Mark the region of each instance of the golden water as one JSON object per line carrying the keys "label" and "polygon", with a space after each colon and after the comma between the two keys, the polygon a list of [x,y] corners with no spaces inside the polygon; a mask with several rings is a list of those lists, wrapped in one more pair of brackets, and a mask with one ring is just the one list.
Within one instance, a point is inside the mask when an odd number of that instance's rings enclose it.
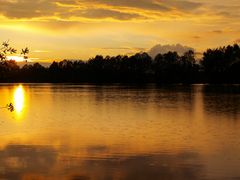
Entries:
{"label": "golden water", "polygon": [[215,86],[205,85],[195,85],[187,86],[181,85],[161,86],[151,85],[145,86],[101,85],[49,84],[1,84],[0,89],[0,106],[4,106],[10,102],[14,103],[15,111],[10,113],[7,109],[0,109],[0,179],[87,179],[223,179],[240,178],[240,86],[236,85]]}

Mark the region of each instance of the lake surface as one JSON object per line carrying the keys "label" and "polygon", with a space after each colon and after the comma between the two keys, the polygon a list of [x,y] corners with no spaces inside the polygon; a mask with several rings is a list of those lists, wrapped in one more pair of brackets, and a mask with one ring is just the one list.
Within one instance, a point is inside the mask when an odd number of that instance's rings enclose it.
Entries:
{"label": "lake surface", "polygon": [[0,89],[0,107],[12,102],[15,107],[15,111],[11,112],[6,109],[0,109],[0,179],[78,179],[82,180],[93,179],[126,179],[133,180],[144,179],[149,180],[154,179],[240,179],[240,85],[224,85],[220,86],[202,85],[192,85],[188,86],[182,85],[160,86],[153,85],[141,86],[105,85],[37,84],[1,84]]}

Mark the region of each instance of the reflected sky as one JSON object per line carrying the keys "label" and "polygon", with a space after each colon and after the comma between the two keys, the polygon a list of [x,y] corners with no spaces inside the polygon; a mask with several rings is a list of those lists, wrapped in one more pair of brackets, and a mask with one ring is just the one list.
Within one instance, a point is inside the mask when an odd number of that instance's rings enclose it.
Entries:
{"label": "reflected sky", "polygon": [[[201,85],[183,86],[185,85],[163,86],[150,85],[146,86],[127,86],[111,85],[105,86],[65,84],[54,85],[48,84],[36,84],[8,85],[0,85],[0,105],[6,105],[12,98],[16,110],[12,113],[1,109],[0,118],[1,135],[0,150],[0,178],[11,179],[27,178],[44,179],[58,179],[63,177],[67,179],[146,179],[150,178],[155,179],[226,179],[239,178],[240,152],[240,110],[238,105],[234,103],[240,100],[240,89],[235,87],[233,91],[220,90],[224,88],[231,89],[231,87],[217,87]],[[22,119],[16,122],[15,119]]]}
{"label": "reflected sky", "polygon": [[[53,148],[46,146],[20,145],[7,145],[0,153],[0,168],[2,169],[1,178],[14,179],[34,178],[35,179],[63,179],[62,175],[63,173],[66,179],[128,179],[126,180],[139,179],[200,179],[204,177],[203,174],[204,167],[200,165],[192,165],[191,163],[199,159],[198,154],[191,152],[182,152],[175,154],[142,155],[123,156],[115,155],[108,156],[107,158],[82,158],[78,156],[65,156]],[[88,155],[92,155],[92,151],[97,154],[101,154],[103,150],[102,147],[95,147],[87,147],[87,151],[90,151]],[[108,149],[108,147],[104,147],[104,151]]]}

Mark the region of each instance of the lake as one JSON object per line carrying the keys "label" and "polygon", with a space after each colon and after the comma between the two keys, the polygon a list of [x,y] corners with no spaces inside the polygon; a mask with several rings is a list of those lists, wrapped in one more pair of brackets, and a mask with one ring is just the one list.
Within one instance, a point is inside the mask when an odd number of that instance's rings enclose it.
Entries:
{"label": "lake", "polygon": [[159,86],[152,84],[141,86],[120,85],[116,84],[110,85],[72,84],[0,84],[0,106],[4,106],[10,102],[14,104],[15,109],[13,113],[5,109],[0,109],[0,179],[77,179],[81,180],[96,179],[126,179],[133,180],[144,179],[148,180],[163,179],[240,179],[240,85],[179,85]]}

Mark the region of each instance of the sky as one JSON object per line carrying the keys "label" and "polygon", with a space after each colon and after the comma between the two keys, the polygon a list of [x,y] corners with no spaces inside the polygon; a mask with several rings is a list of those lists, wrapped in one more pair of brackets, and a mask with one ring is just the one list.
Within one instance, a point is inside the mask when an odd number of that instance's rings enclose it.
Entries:
{"label": "sky", "polygon": [[212,48],[235,43],[240,43],[240,0],[131,0],[0,0],[0,41],[10,40],[11,45],[19,49],[27,46],[30,48],[32,61],[49,61],[67,59],[81,59],[85,60],[98,54],[115,56],[119,54],[128,55],[143,51],[147,52],[153,47],[163,47],[179,44],[194,48],[197,52],[201,52],[208,48]]}

